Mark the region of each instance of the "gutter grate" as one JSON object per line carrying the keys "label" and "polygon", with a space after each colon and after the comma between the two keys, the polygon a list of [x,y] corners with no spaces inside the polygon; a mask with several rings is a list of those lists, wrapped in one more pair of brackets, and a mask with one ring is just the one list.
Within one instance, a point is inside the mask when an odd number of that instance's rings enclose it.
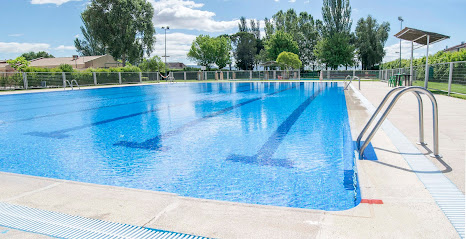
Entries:
{"label": "gutter grate", "polygon": [[186,234],[147,228],[136,226],[99,220],[44,210],[0,202],[0,225],[29,232],[37,233],[60,238],[164,238],[177,239],[181,238],[198,239],[203,239],[204,237],[195,236]]}
{"label": "gutter grate", "polygon": [[[383,130],[395,146],[399,151],[404,158],[426,188],[434,199],[440,208],[449,220],[460,236],[461,238],[465,238],[465,195],[429,160],[413,145],[405,135],[401,132],[387,119],[382,125]],[[376,108],[358,91],[351,85],[353,91],[370,113],[374,113]]]}

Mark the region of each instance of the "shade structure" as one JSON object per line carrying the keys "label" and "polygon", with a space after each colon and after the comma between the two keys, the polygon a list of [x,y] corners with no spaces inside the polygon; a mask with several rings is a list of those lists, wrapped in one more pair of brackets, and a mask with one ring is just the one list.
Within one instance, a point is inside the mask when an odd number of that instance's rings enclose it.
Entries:
{"label": "shade structure", "polygon": [[[409,41],[417,43],[423,45],[431,44],[450,38],[450,36],[447,36],[442,34],[431,32],[416,29],[407,27],[404,28],[404,29],[394,35],[396,37],[400,39]],[[429,36],[429,42],[427,39]]]}
{"label": "shade structure", "polygon": [[412,84],[413,74],[413,53],[414,49],[413,47],[414,43],[425,45],[427,46],[426,55],[425,79],[424,87],[427,88],[428,86],[429,69],[428,67],[429,45],[450,38],[450,37],[442,34],[431,32],[421,30],[407,27],[406,27],[394,35],[396,37],[403,40],[411,41],[411,53],[410,76],[410,84]]}

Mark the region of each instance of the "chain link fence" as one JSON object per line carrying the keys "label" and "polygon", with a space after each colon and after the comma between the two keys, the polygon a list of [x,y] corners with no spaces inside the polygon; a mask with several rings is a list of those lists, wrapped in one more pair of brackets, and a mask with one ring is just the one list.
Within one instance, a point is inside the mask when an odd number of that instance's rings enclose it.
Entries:
{"label": "chain link fence", "polygon": [[348,76],[354,77],[353,76],[359,77],[362,80],[377,80],[381,79],[381,71],[377,70],[323,70],[321,74],[322,80],[346,80],[344,79]]}
{"label": "chain link fence", "polygon": [[[449,96],[452,93],[466,95],[466,61],[462,61],[458,62],[453,62],[433,64],[428,65],[427,89],[446,92]],[[413,75],[411,78],[411,85],[424,87],[426,78],[426,69],[425,65],[413,67]],[[397,69],[389,69],[381,71],[382,81],[386,81],[396,74],[410,74],[410,68],[401,68]]]}

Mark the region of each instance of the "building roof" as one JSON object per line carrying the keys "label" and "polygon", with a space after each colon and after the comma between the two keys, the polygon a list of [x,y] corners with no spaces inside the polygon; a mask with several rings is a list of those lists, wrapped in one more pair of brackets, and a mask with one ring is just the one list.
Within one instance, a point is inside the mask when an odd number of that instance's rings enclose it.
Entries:
{"label": "building roof", "polygon": [[35,59],[30,61],[30,66],[39,67],[54,66],[58,66],[62,64],[76,65],[80,65],[84,64],[89,61],[90,61],[103,57],[103,55],[101,56],[81,56],[76,60],[73,59],[73,57],[66,57],[46,58],[41,58]]}
{"label": "building roof", "polygon": [[394,35],[396,37],[403,40],[412,41],[419,44],[426,45],[427,45],[427,36],[429,36],[429,44],[430,44],[443,40],[451,38],[448,36],[437,33],[429,32],[412,28],[405,27],[404,29]]}
{"label": "building roof", "polygon": [[173,69],[182,69],[186,67],[187,66],[183,63],[179,62],[167,62],[167,67]]}
{"label": "building roof", "polygon": [[443,51],[452,51],[458,49],[466,48],[466,43],[462,42],[461,44],[448,48],[447,48]]}

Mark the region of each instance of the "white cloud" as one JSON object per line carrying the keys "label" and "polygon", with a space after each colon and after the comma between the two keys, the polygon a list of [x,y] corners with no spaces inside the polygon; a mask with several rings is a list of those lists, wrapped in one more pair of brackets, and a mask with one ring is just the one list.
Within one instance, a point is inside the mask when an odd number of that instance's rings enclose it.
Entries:
{"label": "white cloud", "polygon": [[7,36],[12,37],[19,37],[25,35],[23,34],[10,34]]}
{"label": "white cloud", "polygon": [[72,1],[82,1],[80,0],[31,0],[31,4],[55,4],[59,6],[59,5]]}
{"label": "white cloud", "polygon": [[61,45],[53,49],[61,51],[70,50],[76,50],[75,46],[69,46]]}
{"label": "white cloud", "polygon": [[202,8],[204,4],[188,0],[159,0],[161,1],[150,0],[154,7],[155,12],[154,15],[154,25],[158,27],[167,26],[173,29],[182,29],[197,30],[209,32],[221,32],[233,29],[238,26],[238,20],[224,21],[219,21],[213,20],[216,14],[213,12],[201,10],[198,8]]}
{"label": "white cloud", "polygon": [[[167,58],[167,62],[182,62],[190,64],[191,62],[187,60],[187,53],[188,53],[192,43],[198,35],[193,35],[181,33],[167,33],[167,54],[170,58]],[[164,32],[156,35],[157,42],[154,47],[154,51],[151,55],[159,55],[163,60],[165,59],[161,57],[165,54],[165,37]]]}
{"label": "white cloud", "polygon": [[289,0],[288,2],[292,3],[296,2],[296,0]]}
{"label": "white cloud", "polygon": [[50,47],[50,45],[45,43],[27,43],[7,42],[0,42],[0,53],[22,53],[32,51],[47,51]]}
{"label": "white cloud", "polygon": [[[383,62],[387,62],[399,59],[400,55],[399,56],[400,46],[399,42],[394,44],[386,47],[384,49],[386,53],[384,59],[383,57]],[[407,41],[402,41],[401,48],[401,54],[402,59],[410,59],[411,55],[411,42]],[[425,49],[423,46],[424,51],[420,50],[415,50],[413,56],[414,58],[418,58],[424,56],[425,54]],[[415,49],[421,46],[415,43],[414,48]]]}

